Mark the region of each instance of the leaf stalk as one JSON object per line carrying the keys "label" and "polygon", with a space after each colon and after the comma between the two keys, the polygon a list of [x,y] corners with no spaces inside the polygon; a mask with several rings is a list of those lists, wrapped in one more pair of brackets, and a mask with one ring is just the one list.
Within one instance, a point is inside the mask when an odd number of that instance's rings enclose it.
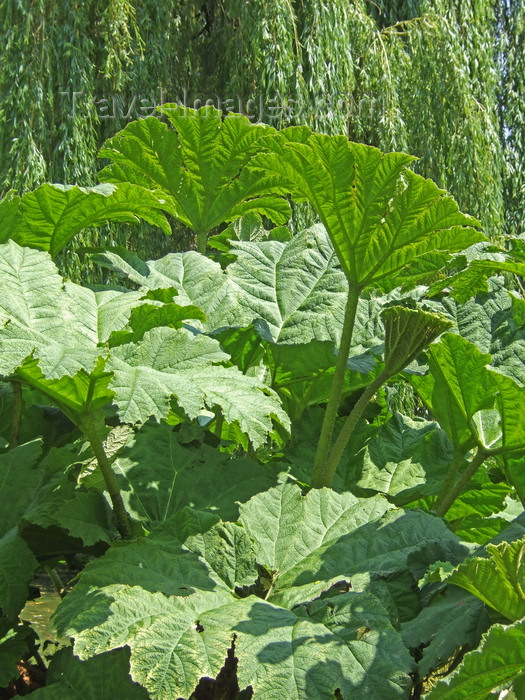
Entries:
{"label": "leaf stalk", "polygon": [[319,488],[330,485],[331,481],[327,483],[326,466],[335,423],[340,403],[344,379],[351,343],[360,293],[360,289],[351,285],[349,290],[345,312],[341,341],[329,397],[323,421],[312,473],[312,487]]}
{"label": "leaf stalk", "polygon": [[332,482],[344,451],[353,432],[358,422],[367,406],[381,385],[391,377],[390,373],[383,371],[365,389],[353,407],[344,424],[325,464],[323,470],[323,486],[330,486]]}
{"label": "leaf stalk", "polygon": [[464,490],[466,486],[477,470],[490,454],[486,451],[478,448],[477,452],[460,477],[453,486],[449,487],[445,490],[446,482],[433,508],[438,516],[444,517],[456,499]]}
{"label": "leaf stalk", "polygon": [[11,427],[10,431],[9,448],[12,449],[18,446],[20,441],[20,437],[22,417],[23,405],[22,387],[20,382],[15,380],[10,381],[13,393],[13,403]]}
{"label": "leaf stalk", "polygon": [[207,242],[207,231],[199,231],[196,233],[196,237],[197,251],[204,255],[206,254]]}
{"label": "leaf stalk", "polygon": [[99,437],[93,415],[88,413],[82,416],[76,416],[76,421],[78,426],[82,431],[89,442],[94,454],[101,472],[112,503],[116,526],[123,539],[129,539],[131,532],[130,520],[123,501],[121,492],[115,474],[112,469],[111,463],[104,449],[102,442]]}

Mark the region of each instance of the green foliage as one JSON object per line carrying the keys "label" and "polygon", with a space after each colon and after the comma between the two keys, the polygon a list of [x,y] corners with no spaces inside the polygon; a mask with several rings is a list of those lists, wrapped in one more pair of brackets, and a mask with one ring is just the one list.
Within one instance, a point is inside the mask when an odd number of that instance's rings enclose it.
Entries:
{"label": "green foliage", "polygon": [[[438,187],[407,169],[410,157],[316,134],[302,127],[280,132],[235,117],[170,111],[172,127],[154,119],[133,123],[108,143],[105,177],[119,182],[112,193],[46,185],[31,194],[3,199],[5,243],[0,246],[0,370],[6,386],[0,395],[11,415],[2,416],[0,458],[0,590],[0,656],[8,683],[18,660],[36,655],[33,631],[17,619],[36,571],[65,561],[79,571],[54,615],[58,634],[73,641],[50,661],[42,696],[189,698],[205,692],[211,698],[252,694],[257,698],[405,698],[409,696],[483,698],[502,683],[522,683],[523,551],[523,443],[522,300],[505,292],[497,278],[487,278],[487,290],[462,304],[442,283],[449,261],[465,270],[487,247],[453,256],[482,238],[475,223]],[[50,258],[88,222],[141,215],[160,222],[164,210],[196,229],[202,251],[211,228],[234,221],[211,239],[215,260],[193,250],[146,261],[123,247],[96,249],[94,258],[138,287],[86,287],[64,280]],[[286,227],[265,228],[260,212],[283,222],[289,208],[283,193],[310,203],[322,222],[292,236]],[[121,51],[108,51],[107,64],[118,84],[138,33],[123,33]],[[132,5],[116,1],[108,6],[109,37],[135,19]],[[420,415],[392,414],[392,392],[397,390]],[[305,44],[311,61],[317,60],[313,44]],[[426,286],[438,274],[440,290]],[[124,208],[111,199],[120,192]]]}
{"label": "green foliage", "polygon": [[467,654],[458,669],[446,679],[437,684],[433,690],[425,697],[429,700],[436,700],[440,698],[447,698],[451,700],[461,700],[467,697],[476,700],[486,698],[490,691],[522,675],[523,667],[524,641],[524,621],[519,621],[512,625],[505,626],[498,624],[493,625],[483,638],[480,648]]}
{"label": "green foliage", "polygon": [[488,544],[486,548],[488,558],[477,558],[468,559],[456,569],[447,577],[447,581],[468,590],[512,622],[525,617],[525,573],[522,562],[525,545],[524,540],[518,540],[510,543],[504,542],[496,546]]}
{"label": "green foliage", "polygon": [[488,453],[500,453],[525,449],[525,444],[522,423],[524,394],[522,388],[509,378],[486,367],[491,358],[489,354],[483,354],[473,345],[456,335],[445,334],[439,342],[430,346],[428,353],[429,373],[423,376],[414,376],[411,381],[423,400],[438,419],[454,445],[461,449],[468,449],[475,444]]}
{"label": "green foliage", "polygon": [[[302,496],[298,486],[284,484],[257,495],[241,506],[240,525],[220,524],[193,511],[189,537],[186,516],[174,516],[138,542],[112,548],[105,555],[85,568],[77,585],[60,606],[55,619],[60,631],[75,638],[75,651],[83,660],[116,647],[124,637],[131,650],[131,675],[156,698],[187,696],[202,675],[217,676],[233,639],[238,663],[239,687],[249,686],[266,697],[277,697],[285,682],[288,696],[300,699],[311,692],[328,699],[337,687],[381,698],[405,697],[413,664],[380,597],[368,588],[370,577],[405,570],[410,556],[418,556],[422,548],[450,551],[452,557],[461,557],[462,546],[438,519],[423,513],[384,512],[388,505],[381,499],[361,499],[324,490]],[[319,594],[344,580],[358,583],[360,573],[364,590],[318,599]],[[265,575],[259,575],[265,597],[239,596],[240,588],[258,579],[256,562]],[[322,647],[314,641],[322,638]]]}
{"label": "green foliage", "polygon": [[16,629],[10,628],[5,624],[5,620],[0,620],[0,650],[0,681],[1,687],[7,687],[16,674],[17,670],[16,666],[20,659],[28,655],[32,655],[36,648],[36,636],[34,630],[26,623],[21,623]]}
{"label": "green foliage", "polygon": [[[129,675],[129,651],[122,649],[97,656],[85,662],[81,662],[72,654],[70,649],[62,649],[55,653],[48,670],[46,687],[36,691],[34,695],[42,700],[59,697],[68,700],[79,697],[83,700],[97,700],[101,697],[105,700],[110,700],[118,696],[125,697],[130,700],[147,700],[148,695],[145,690],[130,680]],[[103,677],[104,683],[100,682]]]}
{"label": "green foliage", "polygon": [[397,153],[383,154],[377,149],[349,142],[345,137],[329,137],[310,133],[304,128],[293,128],[282,132],[282,138],[266,142],[272,154],[260,154],[251,161],[250,167],[281,178],[292,193],[309,201],[326,228],[350,286],[362,290],[368,286],[375,286],[387,291],[403,284],[414,284],[442,268],[452,252],[462,250],[484,237],[470,227],[478,225],[475,219],[460,213],[456,203],[432,182],[414,174],[407,167],[413,159],[409,156]]}
{"label": "green foliage", "polygon": [[0,240],[4,242],[11,239],[23,246],[27,246],[47,251],[54,257],[83,229],[94,226],[99,226],[109,220],[136,223],[140,217],[163,230],[167,235],[171,235],[171,230],[161,210],[168,210],[167,205],[160,195],[142,187],[123,182],[119,187],[103,184],[89,188],[44,184],[20,197],[12,195],[0,200],[0,213],[2,220],[0,227]]}
{"label": "green foliage", "polygon": [[385,493],[398,505],[403,505],[423,497],[437,494],[441,487],[445,471],[453,456],[451,444],[443,430],[435,423],[396,414],[380,428],[363,449],[350,472],[350,477],[355,484],[361,488]]}
{"label": "green foliage", "polygon": [[318,225],[293,236],[288,242],[274,241],[232,241],[228,248],[235,259],[224,270],[215,262],[192,251],[167,255],[162,258],[145,262],[119,249],[109,249],[93,256],[96,261],[147,289],[165,288],[168,284],[176,290],[178,302],[198,305],[207,317],[201,328],[209,332],[228,326],[246,326],[255,321],[257,330],[262,338],[273,343],[299,344],[315,339],[336,342],[340,337],[347,287],[344,275],[335,265],[335,255],[323,227]]}
{"label": "green foliage", "polygon": [[262,179],[244,167],[260,149],[261,139],[273,131],[266,127],[250,125],[248,120],[238,115],[230,116],[223,120],[220,113],[205,107],[196,111],[174,105],[162,105],[162,112],[175,129],[169,130],[166,125],[154,117],[132,122],[116,136],[108,140],[99,155],[113,161],[98,174],[101,181],[115,183],[132,183],[163,192],[173,214],[197,234],[197,245],[201,253],[205,251],[207,234],[222,222],[232,220],[250,212],[264,214],[277,223],[285,223],[289,216],[289,205],[275,194],[279,183],[274,179]]}
{"label": "green foliage", "polygon": [[[74,415],[107,405],[114,398],[120,414],[125,422],[145,422],[149,417],[164,418],[168,415],[171,397],[176,396],[180,407],[193,419],[205,408],[211,409],[220,404],[226,423],[238,423],[258,447],[272,428],[272,415],[287,425],[287,419],[270,389],[232,367],[221,366],[230,358],[221,349],[217,341],[181,328],[158,326],[144,332],[138,343],[130,342],[115,346],[110,354],[104,345],[113,332],[124,328],[133,308],[144,299],[140,292],[105,291],[95,292],[69,282],[63,284],[47,254],[21,248],[11,241],[3,246],[1,259],[5,270],[5,294],[0,306],[5,325],[1,332],[5,350],[0,369],[5,376],[16,370],[21,378],[45,393]],[[254,389],[260,392],[259,401],[246,411],[247,398]]]}
{"label": "green foliage", "polygon": [[430,605],[424,607],[416,617],[402,624],[401,635],[408,648],[414,650],[419,649],[422,655],[418,663],[418,672],[421,677],[427,677],[434,670],[444,666],[460,647],[467,645],[475,648],[479,643],[481,635],[490,625],[490,620],[481,601],[474,596],[452,587],[437,595]]}
{"label": "green foliage", "polygon": [[[234,520],[238,517],[237,500],[246,500],[253,495],[273,485],[275,481],[273,474],[262,466],[245,458],[233,459],[205,444],[182,444],[182,435],[166,424],[157,425],[150,422],[137,433],[132,435],[116,456],[114,465],[127,509],[136,519],[146,523],[148,527],[163,522],[186,506],[190,506],[199,510],[210,510],[222,518]],[[148,457],[152,453],[156,454],[154,465]]]}

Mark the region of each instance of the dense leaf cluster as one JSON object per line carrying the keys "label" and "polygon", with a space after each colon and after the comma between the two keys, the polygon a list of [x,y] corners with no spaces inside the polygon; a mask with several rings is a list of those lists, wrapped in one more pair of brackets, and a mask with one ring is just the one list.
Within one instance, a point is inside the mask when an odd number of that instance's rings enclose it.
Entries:
{"label": "dense leaf cluster", "polygon": [[[8,685],[20,659],[40,658],[33,630],[19,619],[36,573],[64,562],[79,571],[53,617],[58,636],[72,642],[52,656],[39,697],[200,698],[206,682],[207,697],[326,698],[482,700],[499,687],[523,691],[525,591],[525,476],[524,300],[505,289],[503,274],[522,273],[521,247],[507,253],[488,247],[475,219],[462,213],[448,194],[410,169],[412,158],[294,127],[281,132],[212,110],[190,111],[168,105],[169,125],[152,118],[134,122],[105,144],[102,154],[111,161],[100,173],[101,185],[89,189],[42,185],[33,192],[0,200],[0,372],[3,377],[0,468],[0,685]],[[117,273],[123,284],[92,288],[63,280],[52,260],[81,229],[109,220],[132,221],[138,217],[169,230],[169,217],[177,217],[194,230],[196,249],[146,261],[122,247],[91,250],[92,261]],[[285,226],[291,201],[310,203],[320,222],[292,236]]]}

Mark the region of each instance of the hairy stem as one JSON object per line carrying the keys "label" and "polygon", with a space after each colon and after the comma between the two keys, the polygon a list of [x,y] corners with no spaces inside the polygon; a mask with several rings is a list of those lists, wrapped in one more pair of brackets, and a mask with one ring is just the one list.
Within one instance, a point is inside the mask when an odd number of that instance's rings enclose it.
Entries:
{"label": "hairy stem", "polygon": [[390,374],[384,371],[380,373],[364,391],[352,409],[345,422],[333,447],[329,457],[326,462],[323,469],[323,486],[329,487],[331,484],[345,448],[358,422],[367,406],[381,385],[390,378]]}
{"label": "hairy stem", "polygon": [[215,425],[215,435],[221,440],[223,425],[224,427],[224,417],[222,411],[219,410],[216,418]]}
{"label": "hairy stem", "polygon": [[12,449],[19,445],[20,437],[23,404],[22,389],[21,382],[14,380],[10,382],[13,393],[13,401],[12,418],[9,443],[9,448]]}
{"label": "hairy stem", "polygon": [[196,237],[197,251],[204,255],[206,254],[207,242],[207,232],[197,232]]}
{"label": "hairy stem", "polygon": [[437,499],[434,505],[434,509],[441,507],[441,503],[443,502],[453,485],[455,481],[462,464],[466,461],[465,456],[465,451],[463,450],[455,449],[454,454],[446,473],[444,482],[442,486]]}
{"label": "hairy stem", "polygon": [[102,474],[112,503],[116,526],[123,539],[129,539],[131,532],[131,528],[128,514],[123,503],[121,492],[115,475],[112,469],[110,461],[104,449],[103,444],[99,437],[93,415],[88,413],[81,417],[78,417],[76,422],[88,440],[93,451]]}
{"label": "hairy stem", "polygon": [[340,403],[345,372],[346,370],[359,298],[359,289],[350,287],[345,312],[341,341],[329,397],[323,421],[312,473],[312,487],[321,488],[326,485],[325,466],[328,456],[335,422]]}
{"label": "hairy stem", "polygon": [[51,567],[45,567],[46,572],[49,577],[54,588],[57,594],[61,597],[65,597],[65,587],[59,575],[55,568]]}
{"label": "hairy stem", "polygon": [[48,671],[47,670],[47,667],[45,662],[38,650],[34,650],[33,655],[34,660],[36,661],[36,665],[44,672]]}
{"label": "hairy stem", "polygon": [[442,490],[434,507],[435,512],[441,517],[445,515],[457,497],[462,493],[469,481],[473,476],[479,467],[489,456],[487,452],[479,448],[478,451],[458,480],[450,487],[446,493]]}

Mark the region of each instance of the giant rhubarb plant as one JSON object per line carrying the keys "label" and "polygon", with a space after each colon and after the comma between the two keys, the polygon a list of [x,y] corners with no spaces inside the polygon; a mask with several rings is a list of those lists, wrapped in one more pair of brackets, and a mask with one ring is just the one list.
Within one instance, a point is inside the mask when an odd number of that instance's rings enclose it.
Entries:
{"label": "giant rhubarb plant", "polygon": [[[415,174],[407,168],[414,158],[400,153],[383,154],[376,149],[360,144],[351,143],[344,137],[330,137],[311,133],[307,128],[297,127],[283,131],[278,139],[268,139],[263,143],[270,153],[260,154],[250,162],[250,167],[281,179],[282,184],[297,198],[309,201],[327,230],[349,286],[339,355],[315,460],[312,484],[317,487],[330,485],[344,438],[340,437],[335,453],[330,451],[335,420],[337,415],[360,295],[370,286],[385,291],[400,287],[409,286],[430,278],[446,264],[452,254],[484,238],[476,229],[478,221],[460,212],[454,200],[431,181]],[[397,347],[397,372],[410,362],[416,348],[408,348],[404,359],[399,353],[400,348],[411,344],[405,335],[400,347],[398,338],[391,343]],[[445,329],[437,319],[427,319],[428,325],[422,335],[428,342]],[[426,321],[421,315],[417,323],[421,332]],[[385,370],[382,381],[393,375]],[[347,423],[345,434],[350,434]]]}
{"label": "giant rhubarb plant", "polygon": [[271,431],[274,418],[287,427],[288,420],[273,392],[258,380],[244,375],[235,367],[227,366],[229,358],[216,340],[181,327],[183,319],[202,318],[202,312],[194,306],[180,307],[170,301],[166,303],[140,292],[110,290],[98,292],[62,280],[48,254],[10,243],[0,246],[0,338],[2,345],[0,373],[40,390],[72,420],[87,438],[95,454],[112,501],[119,530],[124,537],[129,535],[129,524],[116,479],[102,444],[106,433],[103,410],[113,402],[122,421],[141,424],[149,418],[163,419],[168,415],[172,399],[192,419],[205,410],[220,412],[225,422],[237,425],[257,447]]}

